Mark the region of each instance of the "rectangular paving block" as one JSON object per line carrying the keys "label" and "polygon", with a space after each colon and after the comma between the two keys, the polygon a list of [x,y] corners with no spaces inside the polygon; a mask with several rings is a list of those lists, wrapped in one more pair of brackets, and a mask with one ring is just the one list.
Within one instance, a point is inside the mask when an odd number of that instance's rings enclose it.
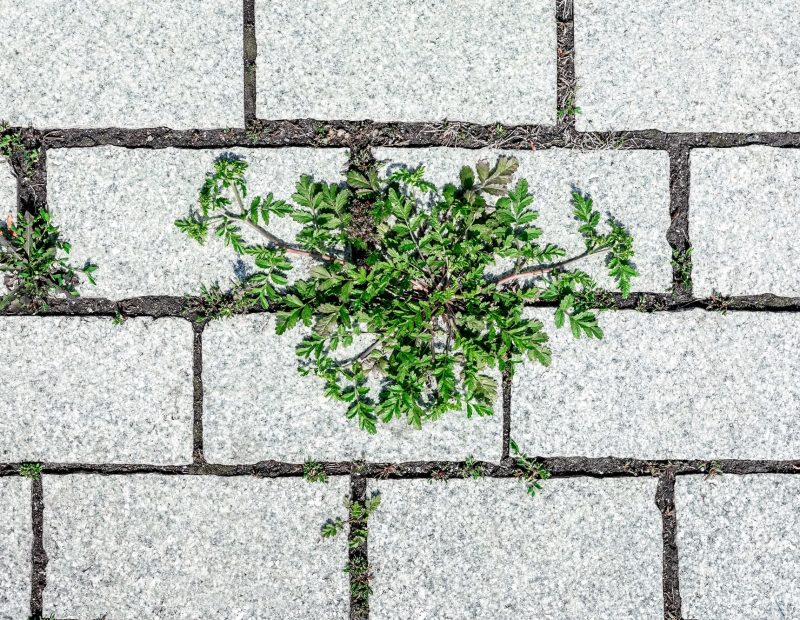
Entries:
{"label": "rectangular paving block", "polygon": [[4,222],[8,214],[16,214],[17,208],[17,183],[10,166],[0,159],[0,214]]}
{"label": "rectangular paving block", "polygon": [[347,560],[346,536],[322,540],[319,529],[329,519],[346,517],[344,502],[349,492],[349,478],[332,479],[326,484],[310,484],[301,479],[262,479],[242,477],[131,475],[45,476],[44,546],[48,557],[47,584],[43,596],[45,616],[135,620],[143,617],[164,620],[275,618],[344,620],[348,617],[349,587],[343,568]]}
{"label": "rectangular paving block", "polygon": [[31,563],[33,539],[30,481],[19,476],[0,477],[0,620],[17,620],[29,617],[31,588]]}
{"label": "rectangular paving block", "polygon": [[0,73],[3,77],[3,87],[0,91],[0,116],[14,125],[35,125],[39,127],[170,127],[176,129],[244,126],[242,3],[225,0],[154,0],[145,4],[134,0],[84,0],[78,3],[55,0],[0,0],[0,21],[11,25],[0,43]]}
{"label": "rectangular paving block", "polygon": [[[669,161],[666,153],[655,151],[586,151],[550,149],[541,151],[525,151],[504,153],[516,157],[519,163],[517,178],[526,178],[534,198],[533,208],[539,211],[537,223],[545,232],[539,241],[555,243],[565,248],[569,257],[585,251],[584,240],[577,231],[578,225],[572,215],[571,194],[574,189],[591,195],[604,220],[610,215],[621,221],[634,237],[635,262],[641,275],[633,280],[633,290],[660,292],[670,291],[672,279],[671,250],[665,236],[670,224],[669,205]],[[474,169],[479,159],[487,159],[493,164],[502,153],[498,151],[443,148],[424,149],[378,148],[373,150],[377,159],[387,161],[389,170],[398,165],[413,167],[425,164],[427,179],[440,186],[449,183],[457,183],[460,168],[468,164]],[[614,287],[614,280],[608,277],[603,254],[589,258],[578,265],[596,277],[599,285],[610,289]]]}
{"label": "rectangular paving block", "polygon": [[425,0],[364,0],[348,3],[338,0],[256,0],[257,72],[257,116],[269,119],[304,118],[391,121],[464,121],[480,123],[554,124],[556,120],[556,38],[555,5],[551,0],[445,0],[433,3]]}
{"label": "rectangular paving block", "polygon": [[683,616],[687,618],[713,618],[717,620],[780,620],[800,617],[800,476],[763,474],[735,476],[723,474],[707,481],[703,476],[681,476],[676,480],[675,501],[677,513],[677,543],[679,558],[679,577]]}
{"label": "rectangular paving block", "polygon": [[180,319],[129,318],[120,326],[105,318],[43,317],[2,317],[0,321],[0,372],[4,379],[0,399],[0,461],[24,461],[175,464],[191,462],[193,405],[192,364],[193,333],[190,322]]}
{"label": "rectangular paving block", "polygon": [[800,406],[796,377],[800,374],[800,324],[793,315],[782,313],[712,312],[700,310],[646,314],[633,311],[604,312],[598,321],[605,333],[603,340],[574,339],[567,327],[556,330],[551,309],[529,309],[528,316],[541,318],[551,339],[553,362],[548,369],[529,361],[517,371],[512,389],[512,436],[528,453],[540,455],[666,459],[795,459],[800,457],[800,419],[795,414]]}
{"label": "rectangular paving block", "polygon": [[[173,222],[198,209],[198,193],[216,158],[225,153],[239,155],[250,164],[247,176],[250,196],[272,192],[276,198],[288,199],[294,192],[296,182],[305,174],[330,182],[342,179],[349,153],[347,149],[310,149],[304,148],[208,150],[179,149],[133,150],[117,147],[52,150],[48,152],[48,200],[54,219],[73,246],[72,255],[77,264],[89,259],[99,265],[96,287],[84,285],[82,294],[116,299],[142,295],[180,295],[199,292],[201,283],[210,284],[217,280],[223,288],[252,270],[252,262],[243,260],[210,231],[208,242],[202,247],[176,228]],[[291,241],[302,226],[287,218],[275,218],[269,229]],[[302,270],[309,262],[292,257],[292,262]],[[250,240],[261,244],[261,238]]]}
{"label": "rectangular paving block", "polygon": [[800,150],[752,146],[746,148],[724,149],[698,149],[691,152],[691,188],[689,214],[690,236],[692,247],[694,293],[699,296],[710,296],[714,291],[726,295],[742,295],[766,293],[790,296],[800,295],[800,254],[795,246],[800,233],[800,206],[797,201],[796,189],[800,183]]}
{"label": "rectangular paving block", "polygon": [[613,618],[621,620],[659,620],[663,619],[661,517],[655,503],[656,479],[599,479],[575,478],[548,481],[542,493],[531,499],[520,480],[508,479],[452,480],[445,483],[420,480],[370,482],[369,490],[381,493],[382,504],[369,521],[369,561],[374,574],[369,616],[375,620],[491,618],[498,620],[537,618],[572,620],[579,618]]}
{"label": "rectangular paving block", "polygon": [[209,323],[203,333],[204,445],[206,460],[215,463],[245,463],[271,459],[284,461],[366,459],[375,461],[460,460],[471,454],[479,459],[497,461],[501,458],[502,436],[502,418],[499,398],[494,416],[466,418],[464,413],[452,412],[418,430],[401,421],[378,425],[378,434],[372,435],[359,429],[357,421],[345,418],[346,404],[328,399],[324,393],[324,381],[313,376],[302,377],[297,370],[295,348],[307,331],[297,328],[281,336],[275,335],[275,319],[274,315],[252,314]]}
{"label": "rectangular paving block", "polygon": [[800,51],[800,13],[794,0],[705,0],[574,0],[577,105],[582,109],[576,118],[578,130],[617,130],[658,129],[669,131],[744,132],[757,131],[797,131],[800,127],[800,67],[796,61]]}

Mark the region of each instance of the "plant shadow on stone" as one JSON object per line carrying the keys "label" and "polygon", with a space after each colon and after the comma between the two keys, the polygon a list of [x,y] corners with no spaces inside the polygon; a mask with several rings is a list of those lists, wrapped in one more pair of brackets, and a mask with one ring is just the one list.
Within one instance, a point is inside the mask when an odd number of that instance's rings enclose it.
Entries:
{"label": "plant shadow on stone", "polygon": [[[572,265],[594,254],[607,253],[607,269],[625,298],[630,294],[630,279],[636,275],[632,238],[619,222],[608,217],[605,232],[600,232],[601,217],[589,196],[572,192],[573,213],[586,250],[570,258],[562,247],[543,241],[528,184],[523,178],[512,184],[518,165],[516,159],[500,156],[494,165],[485,160],[461,170],[458,183],[437,187],[425,179],[424,168],[401,168],[383,176],[375,165],[364,172],[350,170],[345,187],[300,177],[290,203],[270,195],[249,197],[246,179],[247,162],[228,156],[218,159],[200,190],[199,210],[175,222],[176,226],[199,244],[214,234],[236,253],[253,261],[257,269],[225,291],[217,283],[203,288],[199,302],[186,310],[201,320],[225,317],[257,307],[277,312],[278,335],[302,324],[310,330],[297,347],[300,372],[324,379],[326,396],[347,404],[347,417],[356,420],[361,428],[374,433],[378,423],[401,419],[418,428],[450,411],[465,411],[467,417],[492,415],[498,391],[496,371],[511,373],[526,357],[548,366],[551,356],[541,320],[522,318],[524,304],[537,299],[555,304],[555,326],[568,326],[575,337],[602,338],[595,305],[599,291],[593,277]],[[303,226],[292,243],[270,232],[271,221],[288,216]],[[310,257],[318,263],[307,278],[288,283],[292,256]],[[260,239],[261,243],[246,242],[243,229]],[[353,213],[362,214],[367,206],[368,226]]]}

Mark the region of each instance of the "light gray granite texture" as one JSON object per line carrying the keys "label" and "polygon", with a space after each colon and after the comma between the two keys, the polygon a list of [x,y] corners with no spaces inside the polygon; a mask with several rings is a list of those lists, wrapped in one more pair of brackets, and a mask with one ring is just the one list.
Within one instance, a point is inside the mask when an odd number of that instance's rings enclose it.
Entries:
{"label": "light gray granite texture", "polygon": [[452,480],[445,483],[426,480],[370,482],[369,491],[379,490],[383,503],[369,521],[369,559],[374,571],[374,594],[370,600],[370,617],[376,620],[436,620],[545,618],[549,620],[603,618],[622,620],[663,620],[661,517],[655,503],[656,479],[551,479],[538,497],[527,496],[523,483],[513,479]]}
{"label": "light gray granite texture", "polygon": [[516,373],[512,390],[512,435],[529,454],[567,456],[705,459],[720,458],[781,460],[800,456],[800,418],[795,414],[800,406],[800,394],[796,379],[800,374],[800,324],[791,313],[712,312],[703,310],[646,314],[633,311],[602,312],[599,322],[606,335],[603,340],[574,339],[568,328],[555,329],[551,309],[530,309],[527,316],[543,319],[554,357],[549,369],[529,361]]}
{"label": "light gray granite texture", "polygon": [[242,3],[225,0],[153,0],[145,3],[134,0],[83,0],[76,2],[57,0],[0,0],[0,22],[8,25],[0,43],[0,76],[4,77],[0,95],[0,117],[17,126],[32,124],[38,127],[169,127],[174,129],[232,127],[244,126]]}
{"label": "light gray granite texture", "polygon": [[4,222],[8,214],[15,214],[17,207],[17,183],[10,166],[0,157],[0,215]]}
{"label": "light gray granite texture", "polygon": [[677,543],[679,555],[680,587],[683,615],[687,618],[713,618],[717,620],[780,620],[800,617],[800,476],[763,474],[739,476],[723,474],[707,480],[702,476],[678,477],[675,489],[677,516]]}
{"label": "light gray granite texture", "polygon": [[256,0],[257,72],[257,116],[267,119],[305,118],[392,121],[459,121],[517,124],[554,124],[556,119],[556,39],[555,4],[549,0],[442,0],[434,3],[427,0],[361,0],[352,3],[339,0]]}
{"label": "light gray granite texture", "polygon": [[583,112],[576,117],[578,130],[611,130],[658,129],[669,131],[743,132],[800,130],[800,31],[800,14],[795,0],[575,0],[575,59],[577,82],[577,104]]}
{"label": "light gray granite texture", "polygon": [[30,460],[55,462],[172,464],[191,462],[193,408],[192,403],[192,329],[188,320],[131,318],[116,326],[109,318],[37,317],[7,317],[0,318],[0,373],[3,377],[3,388],[0,392],[0,462]]}
{"label": "light gray granite texture", "polygon": [[[214,160],[223,154],[243,157],[250,165],[247,175],[250,196],[272,193],[278,198],[289,199],[301,174],[330,182],[342,180],[348,157],[348,149],[308,149],[304,148],[211,150],[175,149],[148,149],[134,150],[117,147],[51,150],[48,154],[48,199],[54,219],[73,246],[73,257],[77,263],[89,260],[101,266],[96,273],[97,287],[83,285],[84,295],[106,297],[117,299],[143,295],[169,295],[198,294],[201,285],[218,281],[223,288],[229,288],[231,282],[252,270],[252,263],[243,260],[210,231],[208,240],[203,247],[175,228],[174,221],[198,210],[198,194],[208,173],[213,171]],[[301,227],[289,218],[274,218],[270,230],[291,241]],[[307,263],[292,256],[292,262],[301,270]]]}
{"label": "light gray granite texture", "polygon": [[20,620],[28,617],[31,585],[31,555],[33,536],[31,513],[31,483],[26,478],[8,476],[0,478],[0,620]]}
{"label": "light gray granite texture", "polygon": [[378,425],[378,434],[372,435],[359,429],[356,421],[345,418],[346,404],[328,399],[324,393],[324,381],[313,376],[302,377],[297,370],[295,348],[307,331],[297,328],[281,336],[275,335],[275,316],[263,314],[250,314],[208,324],[203,333],[204,451],[208,462],[223,463],[255,462],[269,459],[298,462],[308,459],[324,460],[367,459],[375,461],[440,460],[461,460],[470,453],[480,460],[499,461],[502,442],[502,418],[499,399],[493,416],[467,418],[463,412],[450,412],[437,421],[417,430],[402,421]]}
{"label": "light gray granite texture", "polygon": [[[468,164],[474,169],[479,159],[486,159],[494,165],[500,155],[514,156],[520,162],[516,178],[526,178],[534,198],[533,208],[539,211],[537,223],[544,231],[540,241],[554,243],[566,248],[569,257],[585,251],[584,240],[577,231],[578,224],[572,215],[571,195],[574,189],[592,196],[603,221],[610,215],[621,221],[634,236],[635,262],[641,275],[633,280],[633,290],[664,292],[670,290],[672,278],[671,250],[665,236],[670,223],[669,208],[669,161],[666,153],[653,151],[606,151],[584,152],[575,150],[551,149],[540,151],[517,151],[506,153],[494,150],[476,150],[445,148],[417,149],[375,148],[375,158],[385,162],[389,171],[400,165],[411,167],[425,165],[427,178],[439,186],[449,183],[457,183],[460,168]],[[607,274],[603,256],[592,256],[578,265],[597,278],[598,285],[612,289],[615,283]]]}
{"label": "light gray granite texture", "polygon": [[260,479],[245,477],[131,475],[125,476],[78,475],[45,477],[44,543],[48,560],[44,607],[46,616],[92,618],[106,616],[121,620],[156,618],[160,620],[228,619],[344,620],[348,618],[349,586],[342,568],[347,560],[347,538],[321,539],[320,527],[329,519],[345,516],[344,500],[348,494],[348,478],[331,479],[327,484],[310,484],[300,479]]}
{"label": "light gray granite texture", "polygon": [[708,296],[716,292],[726,295],[742,295],[768,293],[790,296],[800,296],[800,252],[796,244],[800,235],[800,205],[797,199],[797,189],[800,184],[800,152],[792,149],[751,146],[746,148],[693,150],[691,154],[691,188],[689,213],[690,237],[693,248],[693,280],[695,296]]}

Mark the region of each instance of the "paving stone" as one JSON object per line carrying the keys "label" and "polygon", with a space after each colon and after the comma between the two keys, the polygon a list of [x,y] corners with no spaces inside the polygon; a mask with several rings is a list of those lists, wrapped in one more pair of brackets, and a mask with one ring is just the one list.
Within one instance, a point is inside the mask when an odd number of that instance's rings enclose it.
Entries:
{"label": "paving stone", "polygon": [[663,619],[661,517],[655,503],[656,479],[572,479],[550,480],[541,494],[529,498],[522,483],[514,479],[490,479],[437,482],[428,480],[370,481],[369,490],[381,492],[382,504],[369,521],[369,558],[374,576],[369,615],[376,620],[416,618],[420,620],[476,618],[508,619],[541,618],[552,620],[583,618],[615,618],[621,620]]}
{"label": "paving stone", "polygon": [[[605,217],[610,214],[627,226],[634,238],[635,262],[642,276],[633,280],[633,290],[661,292],[670,291],[672,279],[671,250],[665,236],[670,224],[669,207],[669,161],[666,153],[654,151],[604,151],[584,152],[573,150],[550,149],[542,151],[505,153],[517,158],[519,162],[517,177],[527,179],[535,198],[533,206],[540,211],[538,225],[545,231],[541,240],[560,244],[572,255],[584,252],[585,245],[572,215],[571,194],[575,188],[594,197],[596,209]],[[425,164],[427,178],[438,185],[457,182],[459,170],[465,165],[474,166],[481,157],[495,162],[501,151],[442,148],[422,149],[379,148],[373,150],[377,159],[395,163],[413,167]],[[582,267],[596,277],[600,286],[613,290],[615,281],[608,277],[603,256],[595,256],[582,263]]]}
{"label": "paving stone", "polygon": [[703,2],[678,0],[575,0],[575,58],[577,82],[577,103],[583,112],[576,117],[578,130],[609,130],[658,129],[669,131],[747,132],[754,131],[800,131],[800,106],[798,102],[800,69],[796,60],[800,52],[800,13],[794,0],[710,0]]}
{"label": "paving stone", "polygon": [[193,406],[192,365],[193,334],[189,322],[181,319],[130,318],[117,327],[105,318],[38,317],[2,317],[0,321],[0,373],[3,377],[3,389],[0,393],[0,462],[24,461],[173,464],[191,462]]}
{"label": "paving stone", "polygon": [[[242,260],[213,233],[203,247],[174,227],[175,219],[187,216],[197,205],[199,191],[208,172],[212,170],[214,160],[224,153],[233,153],[247,160],[250,195],[272,193],[281,198],[290,198],[301,175],[308,174],[320,180],[335,181],[342,178],[349,154],[347,149],[309,149],[303,148],[210,150],[152,149],[134,150],[117,147],[52,150],[48,152],[48,199],[54,218],[73,247],[72,255],[77,264],[89,259],[99,265],[96,287],[84,286],[84,295],[119,298],[143,295],[180,295],[199,292],[201,283],[209,284],[218,279],[223,288],[252,269],[253,264]],[[277,220],[269,229],[291,240],[302,226],[287,218]],[[299,272],[310,263],[293,258]]]}
{"label": "paving stone", "polygon": [[693,278],[695,295],[708,296],[715,292],[727,295],[741,295],[765,293],[792,296],[800,295],[800,254],[796,249],[796,241],[800,234],[800,209],[796,197],[796,189],[800,182],[800,151],[751,145],[745,148],[693,150],[691,155],[690,236],[693,249]]}
{"label": "paving stone", "polygon": [[356,422],[345,418],[346,405],[324,397],[324,381],[312,376],[304,377],[297,372],[295,348],[306,332],[296,329],[281,336],[275,335],[275,317],[268,315],[247,315],[210,323],[203,332],[204,443],[206,460],[217,463],[244,463],[271,459],[301,463],[306,458],[318,460],[368,459],[375,461],[397,461],[446,459],[461,460],[471,454],[480,459],[497,461],[501,458],[502,420],[499,400],[494,416],[468,419],[463,413],[453,412],[417,431],[403,421],[379,425],[378,434],[371,435],[359,429]]}
{"label": "paving stone", "polygon": [[48,560],[44,606],[45,616],[92,618],[106,616],[121,620],[156,618],[165,620],[192,619],[347,619],[350,589],[343,568],[347,560],[346,536],[323,540],[318,532],[327,519],[345,517],[344,502],[349,490],[348,478],[331,479],[327,484],[310,484],[300,479],[261,479],[245,477],[129,475],[124,476],[77,475],[45,477],[44,542]]}
{"label": "paving stone", "polygon": [[344,3],[340,0],[256,0],[257,67],[257,113],[260,118],[370,119],[380,121],[465,121],[481,123],[554,124],[556,120],[556,39],[555,6],[551,0],[533,0],[521,3],[510,0],[449,0],[433,3],[422,0],[362,0],[356,3]]}
{"label": "paving stone", "polygon": [[31,493],[29,480],[18,477],[0,477],[0,620],[17,620],[28,617],[31,587],[31,553],[33,541],[31,513]]}
{"label": "paving stone", "polygon": [[244,123],[242,41],[242,4],[225,0],[156,0],[145,4],[134,0],[86,0],[76,3],[53,0],[34,0],[27,2],[0,0],[0,14],[9,26],[0,44],[0,73],[3,77],[3,88],[0,92],[0,116],[14,125],[35,125],[41,127],[150,127],[193,128],[242,127]]}
{"label": "paving stone", "polygon": [[724,474],[707,481],[703,476],[679,477],[676,483],[675,494],[677,513],[677,543],[679,555],[679,574],[683,615],[688,618],[713,618],[719,620],[778,620],[800,617],[800,476],[782,475],[755,475],[737,476]]}
{"label": "paving stone", "polygon": [[512,390],[512,436],[528,453],[542,455],[609,456],[654,459],[796,459],[800,453],[800,419],[790,414],[800,406],[800,393],[796,379],[800,371],[800,358],[795,354],[800,344],[800,327],[795,316],[783,313],[712,312],[701,310],[648,314],[631,311],[605,312],[599,319],[605,334],[603,341],[575,340],[567,328],[555,330],[551,310],[531,309],[528,315],[541,317],[551,338],[553,361],[548,369],[528,363],[516,373]]}
{"label": "paving stone", "polygon": [[16,179],[13,174],[10,166],[6,164],[3,160],[0,160],[0,214],[5,222],[6,215],[11,214],[15,214],[17,209],[17,188]]}

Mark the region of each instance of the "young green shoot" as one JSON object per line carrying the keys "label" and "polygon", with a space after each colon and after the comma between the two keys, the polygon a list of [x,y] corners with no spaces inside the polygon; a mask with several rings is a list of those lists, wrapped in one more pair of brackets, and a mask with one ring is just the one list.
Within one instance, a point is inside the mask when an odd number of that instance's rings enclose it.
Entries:
{"label": "young green shoot", "polygon": [[311,460],[305,460],[303,467],[303,478],[307,481],[312,483],[316,482],[323,483],[327,482],[328,477],[324,470],[323,466],[319,462]]}
{"label": "young green shoot", "polygon": [[38,480],[41,478],[42,470],[42,465],[39,463],[22,463],[19,467],[19,474],[24,477],[28,478],[32,480]]}
{"label": "young green shoot", "polygon": [[521,451],[515,441],[511,440],[510,445],[511,450],[514,455],[516,470],[515,474],[519,479],[525,483],[528,495],[534,497],[538,491],[542,489],[541,483],[551,477],[550,473],[542,464]]}

